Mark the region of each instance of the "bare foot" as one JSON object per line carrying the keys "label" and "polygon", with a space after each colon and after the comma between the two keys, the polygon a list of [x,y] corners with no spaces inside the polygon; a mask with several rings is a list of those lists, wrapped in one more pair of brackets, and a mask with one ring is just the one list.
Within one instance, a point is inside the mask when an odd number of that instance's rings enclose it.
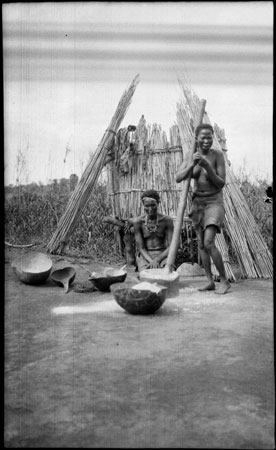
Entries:
{"label": "bare foot", "polygon": [[211,280],[208,284],[203,287],[198,289],[198,291],[206,291],[215,290],[215,283],[212,281]]}
{"label": "bare foot", "polygon": [[220,286],[219,287],[216,291],[215,293],[220,295],[224,294],[229,291],[229,290],[231,286],[231,284],[227,281],[222,281],[224,282],[220,282]]}

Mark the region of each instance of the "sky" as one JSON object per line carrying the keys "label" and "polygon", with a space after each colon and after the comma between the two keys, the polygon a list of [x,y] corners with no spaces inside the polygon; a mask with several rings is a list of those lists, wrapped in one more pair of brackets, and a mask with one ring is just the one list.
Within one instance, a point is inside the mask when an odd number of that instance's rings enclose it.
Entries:
{"label": "sky", "polygon": [[212,122],[225,129],[228,148],[228,156],[235,174],[245,172],[252,177],[272,179],[273,48],[273,2],[64,2],[2,4],[4,83],[4,145],[5,185],[38,181],[45,183],[54,178],[69,177],[71,173],[82,174],[90,156],[96,149],[123,93],[138,72],[141,78],[122,126],[137,125],[142,114],[150,124],[158,122],[166,132],[176,121],[176,103],[182,95],[176,78],[185,75],[198,96],[207,100],[206,110]]}

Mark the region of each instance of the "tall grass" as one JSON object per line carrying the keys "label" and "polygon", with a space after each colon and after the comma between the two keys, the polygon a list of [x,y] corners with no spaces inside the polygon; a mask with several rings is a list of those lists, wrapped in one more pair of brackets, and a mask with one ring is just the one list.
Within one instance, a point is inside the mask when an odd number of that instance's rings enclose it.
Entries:
{"label": "tall grass", "polygon": [[[27,244],[39,242],[46,246],[54,232],[72,193],[74,186],[70,185],[70,180],[63,179],[59,180],[54,180],[51,184],[43,185],[34,183],[27,185],[6,188],[5,211],[5,241],[14,244]],[[110,225],[103,223],[103,217],[112,213],[109,203],[106,186],[99,183],[95,188],[93,194],[88,202],[84,212],[80,218],[77,226],[69,241],[68,245],[69,251],[77,252],[80,254],[90,255],[95,259],[104,261],[117,262],[121,260],[116,244],[116,238],[114,230]],[[89,231],[91,231],[91,239],[89,239]]]}

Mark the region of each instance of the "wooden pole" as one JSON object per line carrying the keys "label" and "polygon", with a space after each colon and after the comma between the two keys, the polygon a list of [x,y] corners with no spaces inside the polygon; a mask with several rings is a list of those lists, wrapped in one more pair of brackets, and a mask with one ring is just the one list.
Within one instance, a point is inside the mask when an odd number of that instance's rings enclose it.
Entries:
{"label": "wooden pole", "polygon": [[[185,181],[183,190],[181,194],[175,222],[173,234],[172,239],[170,246],[166,265],[164,269],[167,273],[173,272],[173,267],[176,257],[180,239],[184,214],[186,208],[187,202],[188,193],[190,185],[191,177],[191,171],[189,175]],[[206,100],[202,99],[200,103],[200,108],[198,120],[197,125],[201,124],[205,113]],[[188,163],[191,161],[193,153],[196,151],[197,141],[194,135],[192,143],[192,147],[190,155],[190,160]]]}

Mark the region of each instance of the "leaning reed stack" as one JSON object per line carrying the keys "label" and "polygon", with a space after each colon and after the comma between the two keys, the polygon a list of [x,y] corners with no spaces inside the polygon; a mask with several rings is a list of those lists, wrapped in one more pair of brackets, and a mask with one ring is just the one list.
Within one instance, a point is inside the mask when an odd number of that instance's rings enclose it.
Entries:
{"label": "leaning reed stack", "polygon": [[226,181],[224,191],[226,214],[225,226],[238,259],[243,276],[249,278],[271,278],[273,275],[273,261],[272,256],[248,205],[241,191],[237,180],[229,164],[225,149],[225,137],[224,130],[222,130],[215,124],[214,126],[216,141],[223,151],[226,161]]}
{"label": "leaning reed stack", "polygon": [[71,234],[74,229],[81,214],[83,212],[104,165],[107,155],[110,150],[119,127],[127,111],[136,88],[139,81],[139,74],[133,80],[129,87],[123,94],[120,100],[114,115],[99,144],[95,152],[92,156],[70,199],[65,211],[58,224],[57,229],[47,246],[47,250],[52,253],[62,254]]}
{"label": "leaning reed stack", "polygon": [[236,253],[243,271],[246,272],[247,276],[253,278],[271,278],[273,275],[273,261],[272,256],[249,208],[240,190],[236,179],[229,166],[227,167],[227,179],[225,187],[225,196],[228,200],[227,205],[228,209],[227,220],[227,230],[230,236]]}

